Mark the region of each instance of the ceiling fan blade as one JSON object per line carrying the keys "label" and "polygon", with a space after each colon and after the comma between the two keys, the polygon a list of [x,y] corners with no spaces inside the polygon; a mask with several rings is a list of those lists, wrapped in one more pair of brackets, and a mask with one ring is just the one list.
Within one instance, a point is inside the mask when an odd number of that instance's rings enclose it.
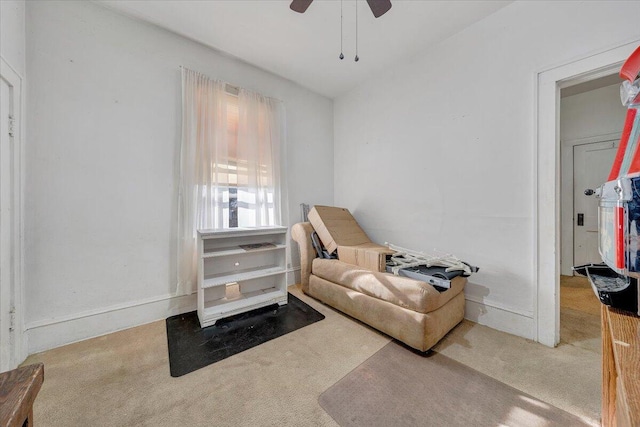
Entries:
{"label": "ceiling fan blade", "polygon": [[290,5],[290,9],[291,9],[296,12],[300,13],[304,13],[310,5],[311,4],[313,0],[293,0]]}
{"label": "ceiling fan blade", "polygon": [[380,17],[388,11],[392,7],[391,0],[366,0],[373,13],[376,18]]}

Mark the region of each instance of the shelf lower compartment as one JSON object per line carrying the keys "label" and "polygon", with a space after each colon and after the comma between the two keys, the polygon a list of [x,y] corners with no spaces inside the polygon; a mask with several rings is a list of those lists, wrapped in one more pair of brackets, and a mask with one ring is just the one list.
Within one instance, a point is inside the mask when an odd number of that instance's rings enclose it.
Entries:
{"label": "shelf lower compartment", "polygon": [[274,266],[266,268],[258,269],[241,272],[237,272],[232,274],[217,276],[205,278],[201,287],[205,289],[215,286],[218,286],[250,280],[263,277],[267,277],[279,274],[283,274],[286,273],[286,269],[280,266]]}
{"label": "shelf lower compartment", "polygon": [[232,298],[222,298],[208,302],[202,313],[198,312],[200,323],[203,328],[214,324],[219,319],[241,313],[258,308],[274,304],[278,304],[283,305],[287,303],[287,289],[282,290],[273,288],[264,289],[240,294]]}

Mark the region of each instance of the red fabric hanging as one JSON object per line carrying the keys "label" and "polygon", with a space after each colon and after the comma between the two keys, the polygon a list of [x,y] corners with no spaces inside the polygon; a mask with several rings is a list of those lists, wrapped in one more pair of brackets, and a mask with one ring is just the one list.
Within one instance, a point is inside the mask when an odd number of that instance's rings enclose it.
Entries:
{"label": "red fabric hanging", "polygon": [[635,81],[640,73],[640,47],[638,47],[628,58],[623,65],[620,71],[620,76],[624,79],[628,80],[631,82]]}
{"label": "red fabric hanging", "polygon": [[[620,170],[633,126],[634,121],[638,110],[634,108],[627,110],[627,115],[619,147],[609,176],[607,181],[611,181],[619,178]],[[633,161],[632,165],[630,168],[630,173],[634,168],[640,168],[640,160],[637,155]]]}

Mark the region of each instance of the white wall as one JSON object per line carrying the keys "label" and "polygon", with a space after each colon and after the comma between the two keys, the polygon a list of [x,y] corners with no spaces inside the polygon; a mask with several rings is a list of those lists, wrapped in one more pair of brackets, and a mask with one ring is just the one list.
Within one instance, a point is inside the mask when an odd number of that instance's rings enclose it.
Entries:
{"label": "white wall", "polygon": [[619,91],[621,85],[617,84],[566,97],[561,99],[560,110],[561,169],[561,274],[572,275],[573,255],[573,146],[583,143],[603,141],[621,133],[623,128],[626,115],[626,108],[621,104]]}
{"label": "white wall", "polygon": [[408,61],[374,77],[334,102],[335,204],[349,208],[374,240],[422,250],[437,249],[453,253],[481,268],[466,288],[467,318],[489,326],[529,338],[535,338],[535,190],[535,108],[537,72],[640,37],[636,19],[640,14],[640,2],[516,2]]}
{"label": "white wall", "polygon": [[0,3],[0,54],[5,60],[21,77],[25,77],[25,0],[2,0]]}
{"label": "white wall", "polygon": [[26,155],[27,171],[26,194],[26,293],[29,348],[32,352],[195,309],[195,297],[172,298],[176,283],[176,255],[177,175],[180,123],[180,65],[284,101],[287,113],[289,214],[290,224],[299,221],[300,202],[327,204],[333,203],[333,182],[319,178],[333,175],[333,101],[278,77],[164,30],[118,14],[88,2],[33,1],[27,3],[27,68],[30,75],[28,97],[29,133]]}
{"label": "white wall", "polygon": [[620,84],[613,85],[562,98],[560,106],[560,138],[562,142],[566,142],[603,135],[622,132],[627,110],[622,104],[620,98]]}

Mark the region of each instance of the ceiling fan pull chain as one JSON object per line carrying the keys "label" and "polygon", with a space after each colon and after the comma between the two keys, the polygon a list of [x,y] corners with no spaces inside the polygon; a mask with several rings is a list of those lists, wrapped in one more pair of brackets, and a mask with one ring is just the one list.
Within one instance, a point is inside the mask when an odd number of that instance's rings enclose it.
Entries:
{"label": "ceiling fan pull chain", "polygon": [[341,0],[341,52],[339,58],[341,60],[345,59],[344,58],[343,51],[343,0]]}
{"label": "ceiling fan pull chain", "polygon": [[359,60],[358,51],[358,11],[357,0],[355,1],[356,11],[356,54],[354,60],[356,62],[360,61]]}

